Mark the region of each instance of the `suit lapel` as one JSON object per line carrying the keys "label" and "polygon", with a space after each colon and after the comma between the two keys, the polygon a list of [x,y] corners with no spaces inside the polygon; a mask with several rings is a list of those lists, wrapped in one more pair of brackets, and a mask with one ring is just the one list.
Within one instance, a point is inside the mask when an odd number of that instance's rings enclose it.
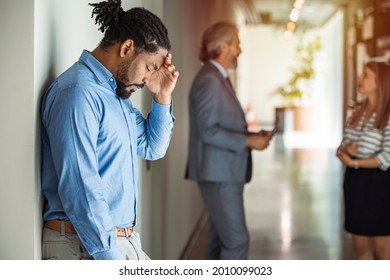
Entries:
{"label": "suit lapel", "polygon": [[226,89],[226,91],[232,100],[233,102],[240,112],[240,114],[244,121],[246,122],[245,114],[241,105],[241,104],[238,99],[235,91],[232,86],[227,79],[228,78],[224,78],[221,73],[213,64],[209,62],[208,65],[213,72],[223,83]]}

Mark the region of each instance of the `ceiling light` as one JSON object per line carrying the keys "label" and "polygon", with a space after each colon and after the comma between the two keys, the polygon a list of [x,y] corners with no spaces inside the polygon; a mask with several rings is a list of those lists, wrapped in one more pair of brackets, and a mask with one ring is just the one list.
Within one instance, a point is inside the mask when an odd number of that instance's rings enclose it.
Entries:
{"label": "ceiling light", "polygon": [[295,23],[290,21],[287,25],[287,30],[292,31],[294,31],[296,27],[296,24]]}
{"label": "ceiling light", "polygon": [[293,32],[289,30],[286,30],[284,33],[284,39],[286,40],[290,40],[293,36]]}
{"label": "ceiling light", "polygon": [[298,21],[299,16],[299,12],[295,12],[295,11],[299,11],[295,9],[296,10],[291,12],[289,17],[291,21],[296,22]]}
{"label": "ceiling light", "polygon": [[284,38],[287,40],[291,39],[293,35],[296,28],[296,22],[298,21],[300,10],[302,7],[304,3],[304,0],[296,0],[293,5],[293,7],[290,13],[289,17],[289,21],[286,28],[284,35]]}

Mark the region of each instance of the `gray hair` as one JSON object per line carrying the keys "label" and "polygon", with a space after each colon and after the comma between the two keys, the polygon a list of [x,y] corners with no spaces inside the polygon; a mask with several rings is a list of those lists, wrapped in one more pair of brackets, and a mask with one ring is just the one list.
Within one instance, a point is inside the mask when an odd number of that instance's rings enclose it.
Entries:
{"label": "gray hair", "polygon": [[199,58],[202,62],[206,62],[211,59],[217,58],[221,54],[220,43],[225,42],[231,44],[233,40],[233,34],[238,33],[238,29],[235,24],[228,22],[218,22],[206,29],[204,33],[202,39],[202,43]]}

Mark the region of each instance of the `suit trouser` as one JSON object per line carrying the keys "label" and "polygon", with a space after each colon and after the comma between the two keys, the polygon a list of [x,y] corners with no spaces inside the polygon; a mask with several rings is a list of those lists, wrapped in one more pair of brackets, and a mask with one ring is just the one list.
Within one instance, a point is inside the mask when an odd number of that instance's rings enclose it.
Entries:
{"label": "suit trouser", "polygon": [[[77,234],[69,233],[60,234],[60,232],[46,228],[43,229],[42,250],[42,260],[92,260],[93,258],[85,249],[80,240]],[[130,237],[116,237],[116,243],[120,251],[122,252],[124,260],[149,260],[149,258],[142,249],[138,232],[133,232]]]}
{"label": "suit trouser", "polygon": [[216,182],[198,182],[199,187],[209,215],[210,225],[209,239],[206,251],[206,259],[232,259],[239,260],[248,258],[249,240],[249,235],[246,224],[244,211],[243,196],[244,184],[239,184]]}

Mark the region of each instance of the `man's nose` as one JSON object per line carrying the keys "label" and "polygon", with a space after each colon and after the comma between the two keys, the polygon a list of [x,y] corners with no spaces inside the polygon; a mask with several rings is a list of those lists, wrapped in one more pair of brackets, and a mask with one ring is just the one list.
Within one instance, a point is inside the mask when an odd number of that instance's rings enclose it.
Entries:
{"label": "man's nose", "polygon": [[146,85],[151,79],[153,72],[149,72],[148,74],[147,72],[142,80],[142,82]]}

